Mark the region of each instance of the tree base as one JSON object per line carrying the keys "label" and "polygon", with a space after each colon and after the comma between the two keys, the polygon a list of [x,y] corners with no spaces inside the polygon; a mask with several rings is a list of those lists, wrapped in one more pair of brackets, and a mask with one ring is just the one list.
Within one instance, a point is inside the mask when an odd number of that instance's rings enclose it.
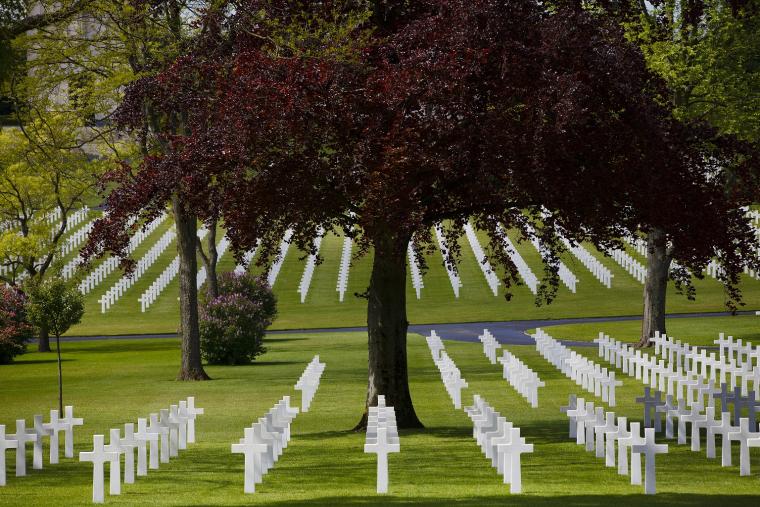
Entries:
{"label": "tree base", "polygon": [[181,381],[207,381],[211,379],[206,373],[203,369],[198,370],[194,369],[189,371],[181,370],[178,374],[176,380]]}

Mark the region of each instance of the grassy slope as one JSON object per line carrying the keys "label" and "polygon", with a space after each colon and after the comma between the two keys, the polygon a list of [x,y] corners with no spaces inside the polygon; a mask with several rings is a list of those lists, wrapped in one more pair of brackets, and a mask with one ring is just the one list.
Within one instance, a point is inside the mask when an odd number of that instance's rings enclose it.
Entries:
{"label": "grassy slope", "polygon": [[[753,477],[739,477],[738,466],[722,469],[719,464],[672,442],[670,455],[657,457],[658,496],[644,499],[641,488],[633,485],[567,439],[567,421],[557,410],[571,392],[581,394],[577,387],[526,346],[509,348],[538,372],[547,385],[540,392],[540,409],[531,409],[501,378],[499,368],[489,364],[476,344],[446,342],[447,349],[470,384],[466,397],[477,391],[520,428],[536,450],[523,458],[523,496],[513,498],[472,440],[470,424],[464,413],[453,409],[422,337],[410,335],[409,352],[411,389],[417,410],[427,430],[401,433],[401,453],[390,456],[390,495],[378,498],[374,493],[375,458],[362,452],[364,435],[349,431],[360,416],[366,384],[366,337],[358,334],[281,335],[268,343],[269,351],[255,366],[207,368],[214,381],[201,383],[179,383],[172,380],[179,356],[175,340],[156,340],[68,343],[64,345],[65,399],[87,423],[76,431],[76,452],[90,448],[92,435],[148,415],[186,395],[194,395],[207,414],[198,421],[198,442],[168,464],[123,488],[123,495],[105,500],[112,505],[380,505],[413,503],[424,505],[558,505],[757,505],[757,475],[760,470],[760,453],[752,452]],[[310,412],[299,416],[293,425],[293,438],[283,457],[252,496],[242,494],[242,457],[230,454],[230,444],[241,436],[244,428],[271,407],[284,394],[300,399],[292,387],[308,360],[317,352],[328,365]],[[0,490],[0,505],[90,505],[91,466],[68,459],[23,478],[15,478],[13,453],[8,453],[8,485]],[[11,366],[0,367],[0,424],[12,425],[14,420],[45,412],[55,404],[55,364],[49,354],[30,353]],[[639,420],[641,411],[631,403],[642,387],[627,377],[618,393],[617,413]],[[592,355],[595,349],[579,349],[583,353]]]}
{"label": "grassy slope", "polygon": [[[509,303],[504,300],[505,289],[500,287],[500,297],[493,297],[465,237],[461,241],[463,254],[459,267],[463,285],[459,299],[455,299],[439,252],[428,257],[429,270],[425,276],[421,299],[417,300],[410,280],[407,287],[408,316],[411,323],[426,323],[622,315],[635,315],[641,312],[642,286],[618,265],[589,247],[615,274],[612,290],[605,288],[571,255],[566,255],[564,261],[580,280],[576,295],[562,285],[556,300],[550,305],[535,307],[533,296],[525,286],[512,287],[513,299]],[[349,278],[349,289],[343,303],[339,303],[336,285],[342,241],[341,237],[329,234],[322,243],[323,263],[316,268],[307,300],[301,305],[297,289],[304,267],[303,253],[291,247],[274,288],[279,298],[280,313],[273,329],[292,329],[357,326],[366,324],[366,301],[353,294],[366,292],[371,270],[371,254],[353,262]],[[73,328],[69,333],[87,335],[156,332],[175,332],[177,323],[177,281],[172,282],[147,313],[140,314],[137,299],[176,254],[172,245],[149,272],[145,274],[105,316],[101,315],[97,300],[120,275],[114,274],[87,297],[87,313],[82,324]],[[668,297],[668,312],[722,311],[723,290],[715,280],[697,281],[698,292],[696,301],[689,301],[670,290]],[[543,274],[539,255],[530,243],[517,244],[518,250],[539,277]],[[760,307],[760,282],[748,278],[744,284],[745,300],[751,308]],[[168,226],[168,221],[140,246],[136,258],[149,248]],[[221,269],[233,269],[233,256],[228,252],[222,260]],[[481,243],[485,244],[486,238],[481,235]],[[260,268],[253,266],[252,270],[258,272]]]}

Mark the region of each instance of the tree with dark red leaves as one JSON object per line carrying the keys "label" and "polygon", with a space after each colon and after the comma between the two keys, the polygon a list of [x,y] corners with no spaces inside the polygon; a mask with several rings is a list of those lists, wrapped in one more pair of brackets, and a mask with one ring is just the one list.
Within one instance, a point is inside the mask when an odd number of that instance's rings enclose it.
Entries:
{"label": "tree with dark red leaves", "polygon": [[[373,249],[373,265],[368,290],[369,377],[365,411],[383,394],[396,411],[399,427],[421,427],[409,394],[406,351],[405,254],[411,238],[421,248],[430,243],[430,227],[443,222],[455,264],[460,230],[468,220],[489,234],[488,257],[506,268],[505,285],[519,282],[517,272],[503,248],[505,230],[516,227],[526,236],[534,234],[552,250],[538,297],[550,302],[556,291],[560,233],[574,241],[589,240],[602,247],[620,244],[617,239],[651,220],[683,220],[688,233],[700,229],[705,209],[744,235],[728,201],[705,176],[708,155],[711,164],[737,163],[736,151],[726,143],[705,143],[703,130],[676,123],[662,105],[662,85],[647,70],[640,52],[626,41],[619,27],[603,15],[561,5],[549,12],[538,1],[455,0],[375,1],[366,16],[346,2],[313,2],[307,7],[283,0],[238,0],[225,16],[216,15],[190,52],[155,78],[135,82],[119,112],[122,124],[139,128],[143,123],[146,100],[157,110],[182,115],[186,131],[165,136],[166,150],[144,160],[136,172],[126,165],[111,176],[120,185],[109,195],[110,219],[95,225],[91,247],[102,245],[116,254],[123,253],[129,217],[155,214],[175,194],[202,219],[218,212],[238,253],[262,240],[262,264],[272,260],[285,229],[292,228],[296,245],[310,250],[319,227],[354,235],[365,253]],[[733,238],[699,233],[690,249],[684,248],[683,265],[698,273],[709,257],[696,241],[708,236],[712,247],[726,249],[727,269],[740,270]],[[328,19],[343,30],[320,31],[313,19]]]}

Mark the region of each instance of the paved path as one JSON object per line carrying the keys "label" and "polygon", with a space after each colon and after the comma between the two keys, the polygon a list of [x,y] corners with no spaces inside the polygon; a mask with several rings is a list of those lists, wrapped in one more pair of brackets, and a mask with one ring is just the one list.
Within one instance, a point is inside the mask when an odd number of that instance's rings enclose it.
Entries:
{"label": "paved path", "polygon": [[[429,334],[431,329],[435,329],[437,334],[444,339],[471,342],[478,342],[478,337],[485,328],[489,329],[492,333],[501,343],[515,345],[533,345],[533,340],[524,332],[529,329],[556,325],[573,324],[600,323],[639,320],[642,316],[621,316],[619,317],[596,317],[565,319],[462,323],[410,325],[408,331],[425,335]],[[177,334],[144,334],[140,335],[82,336],[74,336],[61,338],[66,341],[86,341],[95,340],[128,339],[175,338]],[[366,332],[367,327],[347,327],[341,328],[304,329],[268,331],[269,335],[309,333]],[[723,317],[730,316],[728,312],[712,312],[710,313],[676,314],[669,314],[667,318]],[[596,346],[590,342],[562,341],[565,345],[576,346]],[[738,312],[739,315],[754,315],[754,312]]]}

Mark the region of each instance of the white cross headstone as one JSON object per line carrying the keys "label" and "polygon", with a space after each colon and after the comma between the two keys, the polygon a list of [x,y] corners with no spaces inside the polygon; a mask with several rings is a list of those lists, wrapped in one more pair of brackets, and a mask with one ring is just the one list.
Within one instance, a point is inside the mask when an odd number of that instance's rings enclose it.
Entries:
{"label": "white cross headstone", "polygon": [[605,432],[605,465],[608,467],[615,467],[615,441],[628,435],[627,424],[627,418],[621,416],[617,418],[617,425]]}
{"label": "white cross headstone", "polygon": [[50,431],[50,436],[49,440],[50,446],[50,453],[49,460],[50,464],[59,464],[59,432],[69,429],[69,425],[59,418],[59,410],[50,410],[50,422],[43,424],[45,428]]}
{"label": "white cross headstone", "polygon": [[137,442],[138,455],[137,462],[137,476],[147,476],[147,448],[149,442],[150,444],[150,461],[152,470],[159,468],[158,451],[158,444],[159,434],[149,431],[146,418],[138,418],[138,430],[135,434],[135,438]]}
{"label": "white cross headstone", "polygon": [[121,446],[120,429],[110,429],[109,444],[104,447],[105,452],[115,453],[117,457],[116,461],[112,461],[110,466],[109,487],[109,495],[119,495],[121,491],[120,455],[125,452],[125,448]]}
{"label": "white cross headstone", "polygon": [[[170,458],[169,437],[169,427],[163,424],[159,419],[158,414],[152,413],[150,416],[150,422],[149,431],[159,434],[160,438],[160,463],[168,463]],[[153,454],[153,444],[151,444],[151,455],[150,468],[158,468],[158,466],[154,467]]]}
{"label": "white cross headstone", "polygon": [[750,458],[749,453],[748,440],[753,439],[760,438],[760,433],[753,430],[756,428],[750,428],[748,418],[740,418],[740,421],[738,431],[733,431],[728,433],[729,440],[738,440],[740,443],[740,476],[746,476],[750,475]]}
{"label": "white cross headstone", "polygon": [[[521,481],[521,453],[533,453],[533,444],[527,444],[524,438],[519,436],[520,431],[519,428],[512,428],[512,438],[509,444],[499,445],[500,450],[510,456],[510,475],[509,479],[510,489],[510,493],[516,494],[522,492]],[[505,472],[504,480],[507,481],[507,476]]]}
{"label": "white cross headstone", "polygon": [[195,420],[198,415],[204,415],[204,409],[195,406],[195,397],[187,397],[187,412],[188,416],[187,431],[187,443],[195,443]]}
{"label": "white cross headstone", "polygon": [[134,423],[125,423],[124,437],[120,439],[120,444],[124,451],[124,484],[133,484],[135,479],[135,473],[134,450],[137,447],[138,443],[134,429]]}
{"label": "white cross headstone", "polygon": [[104,463],[109,462],[112,468],[119,460],[119,453],[106,451],[104,445],[104,435],[93,435],[93,451],[89,452],[80,452],[79,457],[80,461],[88,461],[93,463],[93,503],[104,503]]}
{"label": "white cross headstone", "polygon": [[33,469],[42,469],[44,460],[43,457],[43,438],[51,436],[51,431],[47,429],[45,424],[43,422],[43,415],[34,415],[34,430],[37,437],[33,446]]}
{"label": "white cross headstone", "polygon": [[630,470],[631,484],[634,485],[641,485],[641,463],[640,454],[633,451],[633,446],[644,444],[645,440],[640,434],[640,422],[632,422],[630,425],[630,431],[628,436],[618,439],[618,444],[622,447],[623,451],[621,452],[627,452],[629,447],[631,450]]}
{"label": "white cross headstone", "polygon": [[708,456],[711,448],[714,449],[715,443],[715,435],[720,433],[722,440],[722,455],[721,466],[726,467],[731,466],[732,459],[731,454],[731,446],[729,437],[729,433],[740,429],[731,425],[731,414],[727,411],[721,413],[721,423],[713,426],[708,429],[708,437],[707,442]]}
{"label": "white cross headstone", "polygon": [[244,493],[255,493],[255,484],[259,479],[261,472],[262,455],[268,452],[268,445],[257,442],[254,435],[254,429],[251,427],[244,429],[245,437],[237,444],[232,444],[231,449],[232,453],[244,454]]}
{"label": "white cross headstone", "polygon": [[365,443],[364,450],[365,453],[373,453],[377,454],[377,494],[387,493],[388,489],[388,453],[400,452],[400,443],[390,443],[387,436],[387,428],[383,427],[377,427],[377,436],[374,443]]}
{"label": "white cross headstone", "polygon": [[60,420],[68,425],[64,430],[64,456],[68,458],[74,458],[74,426],[81,426],[85,423],[82,418],[75,418],[73,414],[73,406],[64,406],[64,418]]}
{"label": "white cross headstone", "polygon": [[28,431],[26,428],[26,421],[22,419],[16,421],[16,434],[7,436],[17,441],[18,443],[16,455],[16,476],[19,477],[26,476],[26,442],[36,442],[38,437],[34,431]]}
{"label": "white cross headstone", "polygon": [[640,454],[644,454],[645,458],[645,494],[652,495],[656,493],[655,454],[668,453],[668,444],[656,444],[655,439],[655,428],[645,428],[645,443],[633,446],[631,451]]}
{"label": "white cross headstone", "polygon": [[6,486],[6,451],[10,449],[18,449],[18,441],[7,437],[5,431],[5,425],[0,425],[0,486]]}

